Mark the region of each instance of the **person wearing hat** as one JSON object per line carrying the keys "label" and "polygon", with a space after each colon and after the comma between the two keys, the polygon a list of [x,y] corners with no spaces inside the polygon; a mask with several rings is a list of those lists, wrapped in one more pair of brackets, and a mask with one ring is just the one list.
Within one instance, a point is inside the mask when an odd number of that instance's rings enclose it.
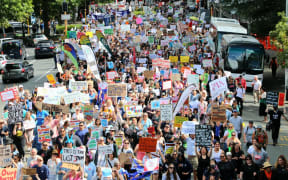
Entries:
{"label": "person wearing hat", "polygon": [[266,151],[266,148],[268,144],[268,136],[265,130],[262,129],[262,124],[261,126],[260,124],[256,126],[256,129],[252,136],[252,139],[256,139],[257,143],[259,143]]}
{"label": "person wearing hat", "polygon": [[24,97],[24,92],[25,94],[24,87],[21,83],[18,87],[18,96],[20,97]]}
{"label": "person wearing hat", "polygon": [[76,145],[74,146],[79,147],[83,145],[83,144],[80,138],[76,135],[74,135],[74,129],[70,127],[68,127],[66,131],[68,132],[64,138],[63,143],[65,144],[62,144],[66,147],[68,141],[71,141],[73,145]]}
{"label": "person wearing hat", "polygon": [[269,110],[268,113],[270,116],[270,120],[272,123],[271,127],[272,131],[273,146],[275,146],[278,142],[279,132],[281,124],[281,117],[285,117],[284,118],[287,122],[287,119],[284,114],[283,111],[279,110],[277,105],[274,105],[273,108],[273,110]]}
{"label": "person wearing hat", "polygon": [[233,124],[234,128],[237,133],[239,139],[241,139],[243,128],[243,119],[239,116],[238,115],[238,111],[234,109],[232,112],[233,112],[233,116],[229,118],[229,122]]}
{"label": "person wearing hat", "polygon": [[52,152],[52,157],[48,160],[47,165],[49,169],[49,180],[53,180],[57,179],[57,175],[56,171],[57,165],[58,164],[62,161],[58,158],[57,159],[58,155],[58,152],[55,148]]}
{"label": "person wearing hat", "polygon": [[272,166],[267,160],[265,163],[264,161],[263,167],[263,171],[260,171],[259,178],[259,180],[273,180],[273,176],[275,172],[273,171],[272,170]]}
{"label": "person wearing hat", "polygon": [[252,137],[256,129],[253,125],[253,121],[249,121],[249,122],[248,126],[244,129],[243,138],[245,144],[246,142],[246,148],[248,149],[252,144],[252,139],[253,139]]}

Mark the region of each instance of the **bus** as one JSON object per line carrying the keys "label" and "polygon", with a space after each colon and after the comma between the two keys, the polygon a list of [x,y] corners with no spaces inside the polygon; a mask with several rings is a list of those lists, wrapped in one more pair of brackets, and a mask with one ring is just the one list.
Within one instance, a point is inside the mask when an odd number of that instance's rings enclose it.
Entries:
{"label": "bus", "polygon": [[265,51],[264,47],[255,37],[247,35],[228,34],[222,36],[220,56],[224,61],[224,65],[223,67],[225,74],[230,75],[234,78],[238,78],[241,74],[246,81],[247,87],[252,87],[252,82],[256,74],[262,83],[263,77],[264,66],[265,58]]}

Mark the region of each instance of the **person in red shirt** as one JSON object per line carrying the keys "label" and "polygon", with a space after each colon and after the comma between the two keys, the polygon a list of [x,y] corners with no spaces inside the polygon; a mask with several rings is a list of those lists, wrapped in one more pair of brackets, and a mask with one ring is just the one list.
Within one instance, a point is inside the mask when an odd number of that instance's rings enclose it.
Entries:
{"label": "person in red shirt", "polygon": [[247,86],[246,81],[242,76],[241,74],[237,79],[236,77],[236,81],[238,85],[240,82],[242,86],[246,91]]}

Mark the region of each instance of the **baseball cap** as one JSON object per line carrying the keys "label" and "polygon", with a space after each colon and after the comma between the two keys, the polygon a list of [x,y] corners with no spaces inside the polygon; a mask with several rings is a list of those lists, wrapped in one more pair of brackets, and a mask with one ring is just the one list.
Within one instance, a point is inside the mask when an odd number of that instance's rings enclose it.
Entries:
{"label": "baseball cap", "polygon": [[23,88],[24,87],[21,83],[21,85],[19,85],[19,88]]}
{"label": "baseball cap", "polygon": [[231,152],[227,152],[226,155],[227,156],[232,156],[232,153]]}
{"label": "baseball cap", "polygon": [[257,128],[262,129],[262,125],[257,125]]}

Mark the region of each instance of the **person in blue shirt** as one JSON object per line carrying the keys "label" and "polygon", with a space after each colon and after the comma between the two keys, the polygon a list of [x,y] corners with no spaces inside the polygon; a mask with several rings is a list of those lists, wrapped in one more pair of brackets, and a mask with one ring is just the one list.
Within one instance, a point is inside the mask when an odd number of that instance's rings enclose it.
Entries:
{"label": "person in blue shirt", "polygon": [[64,168],[62,166],[63,163],[61,161],[58,165],[57,163],[56,171],[57,175],[57,180],[63,180],[63,176],[64,177],[66,173],[70,171],[70,169]]}
{"label": "person in blue shirt", "polygon": [[[45,180],[48,179],[49,175],[49,169],[47,165],[43,164],[43,158],[40,156],[38,156],[37,159],[37,164],[32,167],[32,168],[36,168],[36,169],[38,176],[41,180]],[[32,176],[33,180],[38,180],[36,176],[34,176],[36,175]]]}
{"label": "person in blue shirt", "polygon": [[85,174],[87,174],[87,180],[93,180],[93,178],[96,174],[96,167],[94,163],[90,157],[91,156],[87,155],[85,161],[85,166],[84,171],[85,169]]}
{"label": "person in blue shirt", "polygon": [[81,139],[82,145],[84,142],[85,136],[88,132],[88,130],[85,126],[84,122],[80,122],[79,124],[79,128],[76,132],[75,135],[76,135]]}

